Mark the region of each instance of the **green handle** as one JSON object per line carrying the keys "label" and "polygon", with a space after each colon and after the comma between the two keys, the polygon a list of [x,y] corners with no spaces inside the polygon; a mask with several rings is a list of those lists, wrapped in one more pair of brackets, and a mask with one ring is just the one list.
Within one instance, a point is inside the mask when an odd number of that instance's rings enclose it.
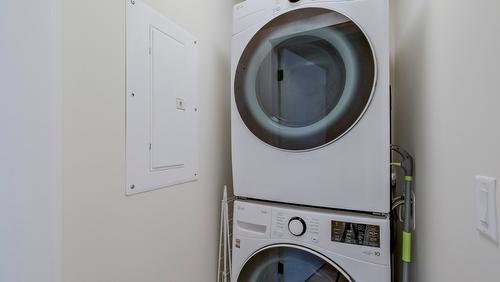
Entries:
{"label": "green handle", "polygon": [[408,232],[403,232],[403,243],[402,256],[402,260],[405,262],[411,262],[411,242],[412,234]]}

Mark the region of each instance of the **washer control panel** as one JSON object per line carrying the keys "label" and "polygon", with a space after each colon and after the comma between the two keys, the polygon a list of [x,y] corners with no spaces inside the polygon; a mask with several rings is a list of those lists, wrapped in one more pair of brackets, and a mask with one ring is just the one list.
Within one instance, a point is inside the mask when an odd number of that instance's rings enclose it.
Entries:
{"label": "washer control panel", "polygon": [[295,244],[315,249],[319,249],[363,261],[383,265],[390,265],[390,224],[389,217],[326,209],[303,207],[274,203],[263,203],[251,200],[247,201],[235,201],[234,213],[233,236],[240,241],[235,240],[235,248],[243,247],[243,240],[268,240],[268,244],[285,243]]}
{"label": "washer control panel", "polygon": [[331,241],[357,245],[360,245],[380,248],[380,226],[348,222],[339,221],[331,221]]}

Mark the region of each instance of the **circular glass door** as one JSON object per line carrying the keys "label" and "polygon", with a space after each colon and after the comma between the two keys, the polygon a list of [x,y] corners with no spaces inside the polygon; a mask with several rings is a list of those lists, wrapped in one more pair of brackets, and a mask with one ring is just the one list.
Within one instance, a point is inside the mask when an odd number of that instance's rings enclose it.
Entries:
{"label": "circular glass door", "polygon": [[352,128],[360,118],[367,107],[371,97],[375,82],[375,62],[370,43],[360,28],[346,16],[331,10],[316,8],[303,8],[286,13],[272,20],[256,33],[247,46],[242,55],[236,69],[234,90],[236,104],[241,117],[251,132],[263,141],[275,147],[287,150],[307,150],[316,148],[335,141]]}
{"label": "circular glass door", "polygon": [[263,249],[254,254],[244,265],[238,277],[237,282],[352,282],[353,280],[339,267],[320,254],[314,252],[306,248],[293,245],[274,245]]}

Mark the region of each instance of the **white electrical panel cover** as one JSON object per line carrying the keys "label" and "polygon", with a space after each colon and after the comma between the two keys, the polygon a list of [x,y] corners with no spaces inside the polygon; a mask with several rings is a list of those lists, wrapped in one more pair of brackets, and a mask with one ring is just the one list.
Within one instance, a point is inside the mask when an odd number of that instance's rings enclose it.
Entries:
{"label": "white electrical panel cover", "polygon": [[129,195],[196,180],[198,176],[198,117],[197,94],[198,90],[197,71],[197,41],[194,37],[139,0],[134,0],[127,3],[127,84],[126,143],[127,180],[126,193]]}

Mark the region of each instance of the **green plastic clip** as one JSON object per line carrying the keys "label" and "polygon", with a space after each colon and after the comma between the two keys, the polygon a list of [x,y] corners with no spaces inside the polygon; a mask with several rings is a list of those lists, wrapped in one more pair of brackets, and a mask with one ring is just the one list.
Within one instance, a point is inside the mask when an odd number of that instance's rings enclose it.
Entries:
{"label": "green plastic clip", "polygon": [[404,180],[405,178],[405,181],[410,182],[414,181],[413,180],[413,177],[411,176],[405,176]]}
{"label": "green plastic clip", "polygon": [[412,234],[408,232],[403,232],[403,241],[402,256],[402,260],[405,262],[411,262],[411,246]]}

